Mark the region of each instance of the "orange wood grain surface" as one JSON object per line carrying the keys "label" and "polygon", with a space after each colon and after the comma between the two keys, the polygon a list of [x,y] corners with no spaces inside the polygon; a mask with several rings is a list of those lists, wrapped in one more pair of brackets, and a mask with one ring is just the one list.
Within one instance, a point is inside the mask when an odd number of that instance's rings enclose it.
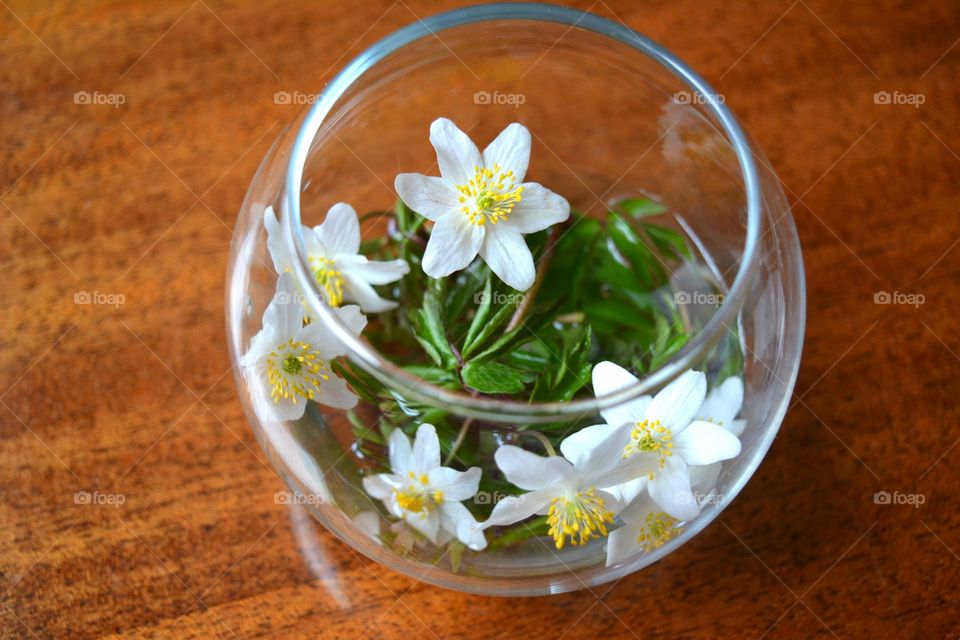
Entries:
{"label": "orange wood grain surface", "polygon": [[[956,637],[960,634],[960,374],[960,325],[957,311],[960,276],[960,111],[956,80],[960,71],[960,7],[950,0],[831,3],[819,0],[629,2],[613,0],[571,3],[639,29],[682,56],[721,92],[779,172],[793,206],[806,257],[810,304],[806,349],[793,406],[767,459],[740,497],[701,535],[663,561],[614,585],[548,598],[509,600],[463,595],[431,587],[373,565],[273,498],[282,485],[259,450],[235,397],[223,327],[223,276],[232,226],[247,184],[271,141],[298,108],[274,103],[275,91],[315,92],[349,59],[382,35],[453,3],[410,0],[362,2],[159,2],[4,0],[0,5],[0,238],[0,636],[11,638],[165,637],[454,638],[803,638]],[[875,504],[876,491],[923,496],[923,505]],[[923,295],[923,304],[874,304],[877,292]],[[875,103],[877,91],[924,97],[921,105]],[[76,104],[81,91],[122,96],[123,104]],[[106,504],[76,504],[76,492],[97,492]],[[296,531],[316,532],[316,544],[298,548]],[[77,293],[88,292],[98,304],[76,304]]]}

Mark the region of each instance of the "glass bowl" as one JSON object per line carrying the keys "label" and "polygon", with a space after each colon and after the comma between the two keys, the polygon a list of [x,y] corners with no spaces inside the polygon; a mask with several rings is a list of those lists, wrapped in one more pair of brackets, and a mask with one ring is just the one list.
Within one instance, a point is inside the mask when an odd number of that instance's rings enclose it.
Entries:
{"label": "glass bowl", "polygon": [[[305,506],[320,523],[353,548],[387,567],[442,587],[483,594],[534,595],[564,592],[615,580],[655,562],[695,536],[737,495],[761,462],[782,422],[798,369],[804,325],[804,278],[798,237],[779,182],[718,95],[672,53],[624,26],[588,13],[541,4],[494,4],[441,13],[395,32],[352,60],[277,139],[253,180],[238,216],[227,275],[226,321],[238,392],[257,439],[290,489],[276,499]],[[397,310],[366,314],[367,327],[357,336],[358,318],[334,266],[317,264],[310,228],[334,218],[333,205],[348,202],[360,212],[361,253],[400,242],[415,213],[398,204],[394,178],[403,171],[437,175],[428,137],[437,118],[449,118],[482,146],[515,121],[531,132],[530,177],[563,196],[575,212],[558,233],[529,241],[552,251],[552,265],[568,264],[582,248],[581,228],[602,234],[575,278],[533,287],[590,309],[565,314],[504,357],[540,360],[553,374],[575,355],[538,352],[537,339],[567,322],[602,326],[585,340],[585,353],[631,353],[617,384],[593,385],[582,365],[571,397],[544,401],[453,384],[403,349],[396,330],[411,314],[405,296],[425,296],[417,257],[373,296],[401,303]],[[648,405],[647,396],[667,398],[694,376],[712,409],[699,405],[697,419],[724,426],[740,444],[721,461],[689,461],[690,505],[681,519],[648,508],[658,470],[605,477],[620,504],[634,505],[590,519],[597,504],[585,485],[546,503],[510,526],[481,526],[501,502],[522,512],[522,501],[542,500],[520,476],[542,464],[573,468],[577,437],[560,447],[563,438]],[[460,473],[477,466],[481,479],[461,501],[415,490],[416,473],[410,488],[383,486],[378,477],[411,469],[410,455],[436,459],[436,441],[445,464]],[[280,303],[297,331],[321,332],[338,347],[318,360],[281,358],[268,365],[270,349],[294,348],[264,328],[276,320]],[[655,452],[672,465],[668,443],[638,421],[630,440],[637,451]],[[650,284],[636,311],[615,302],[623,291],[618,278]],[[283,387],[283,370],[300,374],[301,367],[314,367],[313,388]],[[476,316],[490,290],[481,289],[461,307],[465,322]],[[517,328],[507,324],[490,333],[491,342]],[[470,514],[457,521],[440,503]],[[508,474],[504,447],[516,460]],[[421,512],[423,523],[406,517]]]}

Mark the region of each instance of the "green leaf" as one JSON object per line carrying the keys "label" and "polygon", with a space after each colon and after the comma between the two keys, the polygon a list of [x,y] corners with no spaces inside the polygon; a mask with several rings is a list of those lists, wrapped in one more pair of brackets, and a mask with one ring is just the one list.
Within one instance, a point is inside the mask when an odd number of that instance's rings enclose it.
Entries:
{"label": "green leaf", "polygon": [[516,306],[512,303],[507,303],[502,306],[479,331],[472,342],[463,349],[462,354],[464,358],[468,357],[486,342],[490,336],[502,326],[514,313]]}
{"label": "green leaf", "polygon": [[492,286],[490,277],[488,277],[485,283],[480,303],[476,311],[463,344],[464,346],[463,353],[469,353],[469,349],[472,343],[482,329],[490,313],[492,301]]}
{"label": "green leaf", "polygon": [[603,235],[603,228],[597,220],[580,215],[574,221],[567,232],[562,235],[554,248],[550,264],[537,295],[537,303],[550,304],[559,300],[568,300],[567,304],[562,308],[566,310],[574,310],[588,272],[595,268],[593,254]]}
{"label": "green leaf", "polygon": [[667,276],[663,266],[655,255],[628,223],[616,214],[611,214],[609,228],[610,236],[618,250],[630,264],[636,275],[647,289],[655,289],[666,281]]}
{"label": "green leaf", "polygon": [[402,368],[408,372],[428,382],[435,384],[447,384],[457,382],[456,374],[445,369],[421,365],[409,365]]}
{"label": "green leaf", "polygon": [[476,261],[466,269],[455,275],[448,277],[448,285],[449,293],[446,300],[446,318],[448,333],[457,336],[463,335],[464,329],[456,330],[457,323],[466,317],[465,309],[476,300],[476,295],[489,277],[489,270],[482,261]]}
{"label": "green leaf", "polygon": [[434,362],[443,368],[452,369],[457,366],[457,359],[452,350],[446,335],[443,320],[443,311],[440,299],[441,293],[432,288],[424,295],[423,306],[417,313],[418,327],[417,339]]}
{"label": "green leaf", "polygon": [[646,223],[642,223],[641,227],[660,251],[681,260],[687,258],[691,258],[691,252],[682,234],[675,230],[658,225]]}
{"label": "green leaf", "polygon": [[461,374],[465,384],[479,392],[492,394],[497,393],[518,393],[524,389],[525,385],[529,380],[529,376],[509,366],[495,362],[480,362],[474,361],[466,364],[463,368]]}
{"label": "green leaf", "polygon": [[635,218],[650,216],[664,213],[668,210],[666,206],[648,198],[631,198],[620,201],[615,208]]}

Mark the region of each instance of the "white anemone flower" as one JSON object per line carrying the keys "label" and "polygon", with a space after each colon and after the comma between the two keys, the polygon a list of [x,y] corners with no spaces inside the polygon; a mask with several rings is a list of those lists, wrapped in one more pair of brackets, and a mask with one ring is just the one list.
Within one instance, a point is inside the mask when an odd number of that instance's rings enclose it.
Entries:
{"label": "white anemone flower", "polygon": [[[268,411],[278,420],[296,420],[302,417],[309,399],[334,408],[349,409],[356,405],[358,399],[348,388],[345,381],[331,372],[330,360],[346,354],[344,347],[322,323],[315,321],[303,326],[302,298],[296,291],[291,274],[284,273],[279,277],[277,292],[265,311],[261,330],[253,337],[249,349],[240,361],[254,391],[254,401],[258,411]],[[332,310],[354,334],[359,335],[366,324],[366,319],[355,304]],[[273,402],[264,402],[267,397]]]}
{"label": "white anemone flower", "polygon": [[[647,472],[646,482],[638,483],[633,487],[644,485],[651,498],[669,515],[679,520],[690,520],[699,513],[699,507],[692,493],[689,467],[707,465],[737,456],[740,452],[740,441],[734,434],[712,422],[694,419],[700,412],[706,393],[706,380],[703,373],[690,370],[682,374],[653,397],[645,396],[600,412],[607,424],[585,428],[561,443],[561,450],[584,466],[602,464],[617,457],[624,458],[623,465],[645,470],[654,461],[654,470]],[[600,362],[593,369],[593,387],[598,398],[639,383],[631,373],[611,362]]]}
{"label": "white anemone flower", "polygon": [[557,549],[563,548],[568,540],[574,545],[585,544],[595,537],[606,536],[622,506],[615,496],[601,488],[618,484],[626,479],[624,472],[635,473],[635,469],[626,470],[622,465],[616,469],[610,469],[616,462],[596,468],[579,469],[562,456],[541,456],[512,445],[503,445],[495,453],[495,460],[507,481],[528,492],[520,495],[502,498],[496,504],[489,518],[479,526],[483,529],[515,523],[533,515],[548,515],[549,534],[553,538]]}
{"label": "white anemone flower", "polygon": [[662,546],[669,540],[677,536],[682,530],[683,523],[666,513],[647,496],[642,496],[636,500],[619,515],[624,525],[611,532],[608,538],[606,565],[610,566],[632,556],[643,553],[648,553]]}
{"label": "white anemone flower", "polygon": [[481,468],[473,467],[465,472],[441,466],[439,441],[434,425],[423,424],[418,428],[412,449],[408,437],[398,428],[389,437],[389,458],[392,472],[365,477],[362,484],[369,495],[384,502],[389,511],[435,544],[443,544],[455,537],[470,549],[481,550],[486,547],[486,539],[472,515],[462,502],[476,495],[481,475]]}
{"label": "white anemone flower", "polygon": [[[372,261],[359,253],[361,238],[358,218],[354,208],[345,203],[338,203],[330,208],[323,223],[315,228],[303,226],[302,231],[309,267],[329,306],[338,307],[345,302],[356,302],[367,314],[395,309],[398,303],[380,297],[371,285],[382,285],[397,281],[409,272],[409,266],[405,260]],[[264,213],[264,225],[268,234],[267,245],[277,272],[290,271],[295,257],[292,252],[292,240],[283,238],[282,229],[272,208],[268,207]]]}
{"label": "white anemone flower", "polygon": [[714,423],[726,429],[738,437],[742,434],[746,426],[746,421],[742,419],[737,419],[742,405],[744,391],[743,382],[739,377],[731,376],[708,393],[698,413],[698,420]]}
{"label": "white anemone flower", "polygon": [[440,278],[467,267],[478,254],[501,280],[514,289],[525,292],[535,281],[535,263],[522,235],[545,229],[569,218],[570,206],[565,199],[536,183],[524,182],[530,158],[531,133],[520,123],[509,124],[482,152],[450,119],[440,118],[431,123],[430,140],[436,151],[441,177],[409,173],[396,176],[395,187],[401,199],[412,209],[434,223],[422,264],[423,270],[431,277]]}

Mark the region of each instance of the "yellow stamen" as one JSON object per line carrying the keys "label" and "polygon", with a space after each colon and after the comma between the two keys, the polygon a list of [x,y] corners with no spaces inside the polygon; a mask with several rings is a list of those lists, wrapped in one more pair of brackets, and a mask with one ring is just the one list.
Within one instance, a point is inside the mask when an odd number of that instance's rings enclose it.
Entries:
{"label": "yellow stamen", "polygon": [[493,224],[506,220],[516,204],[521,201],[524,188],[521,184],[517,187],[515,177],[512,171],[504,171],[497,163],[491,169],[474,167],[474,176],[464,184],[456,187],[460,194],[459,199],[463,213],[467,216],[471,224],[482,226],[488,221]]}
{"label": "yellow stamen", "polygon": [[549,535],[553,537],[557,549],[562,549],[568,536],[573,545],[585,545],[593,536],[607,536],[607,525],[614,524],[614,514],[605,508],[603,498],[597,496],[594,487],[586,491],[578,491],[572,495],[554,498],[551,502],[548,512]]}
{"label": "yellow stamen", "polygon": [[[672,434],[670,430],[663,426],[659,420],[652,422],[645,420],[637,423],[631,433],[631,441],[625,448],[623,454],[624,458],[640,453],[652,453],[659,456],[659,465],[661,469],[665,466],[666,458],[672,457]],[[653,480],[653,472],[648,477]]]}
{"label": "yellow stamen", "polygon": [[676,527],[678,520],[663,512],[652,512],[647,515],[646,520],[638,536],[637,541],[647,552],[660,547],[668,541],[679,534],[681,529]]}
{"label": "yellow stamen", "polygon": [[431,491],[427,485],[427,477],[424,473],[417,476],[412,470],[408,475],[412,482],[404,488],[394,490],[397,503],[403,510],[419,514],[425,518],[431,511],[443,502],[444,494],[440,489]]}
{"label": "yellow stamen", "polygon": [[279,344],[267,357],[267,378],[271,388],[271,397],[275,403],[282,399],[291,400],[296,403],[299,397],[312,400],[321,387],[321,383],[329,378],[327,363],[319,357],[319,352],[308,343],[294,341],[291,337],[287,342]]}
{"label": "yellow stamen", "polygon": [[326,302],[332,307],[339,307],[343,302],[343,280],[342,273],[337,269],[334,261],[325,257],[309,256],[308,261],[313,271],[315,279],[326,295]]}

